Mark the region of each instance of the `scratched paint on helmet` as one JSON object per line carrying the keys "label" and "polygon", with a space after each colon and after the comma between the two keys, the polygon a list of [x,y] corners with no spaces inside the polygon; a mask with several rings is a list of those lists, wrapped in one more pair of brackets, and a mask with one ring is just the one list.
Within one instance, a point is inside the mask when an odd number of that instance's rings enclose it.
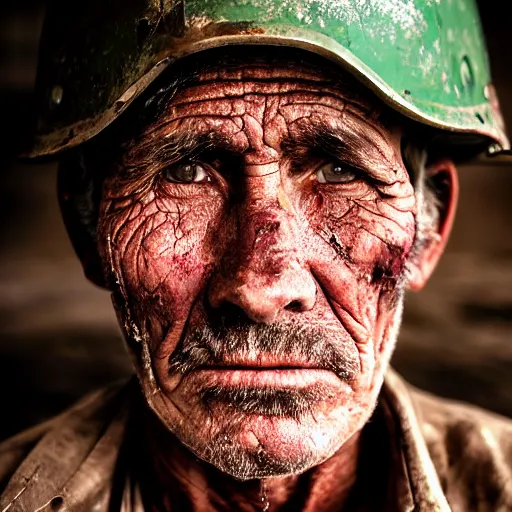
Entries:
{"label": "scratched paint on helmet", "polygon": [[[474,8],[468,8],[471,2],[459,0],[441,4],[440,0],[319,0],[228,0],[192,0],[186,3],[186,14],[189,25],[194,26],[196,21],[208,19],[227,22],[253,21],[256,25],[303,27],[325,35],[349,50],[364,63],[371,62],[371,69],[403,96],[407,95],[407,101],[422,101],[426,109],[430,103],[472,105],[485,103],[483,88],[462,87],[460,80],[460,66],[465,52],[474,56],[483,55],[483,40],[474,19]],[[471,74],[488,73],[488,65],[485,59],[472,57],[471,62]],[[470,32],[466,29],[468,25],[475,29]],[[446,73],[447,68],[452,68],[453,73]],[[450,48],[452,52],[445,52],[446,48]]]}
{"label": "scratched paint on helmet", "polygon": [[[54,0],[61,2],[55,22],[47,26],[51,41],[43,53],[41,69],[46,69],[38,86],[41,102],[36,153],[45,154],[75,145],[91,137],[119,115],[130,103],[122,100],[130,90],[132,100],[167,66],[177,58],[210,48],[230,44],[267,44],[305,48],[324,56],[353,73],[393,108],[418,121],[455,132],[479,134],[493,139],[505,148],[509,146],[499,111],[493,108],[485,92],[492,82],[475,0],[183,0],[110,0],[104,19],[98,19],[93,35],[90,31],[90,23],[98,0],[79,4],[82,13],[76,14],[77,5],[61,0]],[[64,90],[63,101],[57,105],[51,102],[51,92],[57,85]],[[95,77],[93,88],[85,77]]]}
{"label": "scratched paint on helmet", "polygon": [[[209,2],[187,2],[187,11],[191,25],[195,24],[196,19],[205,19],[205,15],[209,14],[211,19],[228,21],[235,21],[233,14],[240,21],[254,18],[254,10],[258,11],[260,23],[274,23],[278,21],[287,21],[294,25],[298,23],[309,26],[313,29],[324,29],[328,26],[332,30],[329,20],[342,20],[346,26],[356,24],[370,34],[375,31],[376,25],[378,31],[386,33],[389,37],[394,38],[397,32],[405,32],[421,36],[427,26],[421,10],[417,8],[413,0],[396,0],[392,3],[388,0],[339,0],[334,2],[327,0],[286,0],[279,2],[264,0],[246,0],[225,2],[213,0]],[[371,17],[374,21],[380,18],[379,24],[365,24],[363,19]],[[197,14],[203,8],[203,16]]]}
{"label": "scratched paint on helmet", "polygon": [[[197,16],[228,22],[249,22],[255,27],[261,27],[265,34],[278,35],[290,40],[313,42],[325,49],[327,43],[333,54],[342,55],[347,62],[372,81],[384,83],[381,90],[389,91],[395,99],[432,119],[446,120],[449,124],[480,129],[489,125],[494,132],[500,131],[500,120],[492,112],[485,96],[485,87],[490,81],[490,73],[476,7],[473,0],[342,0],[236,0],[190,0],[187,4],[187,18],[192,27]],[[320,40],[318,34],[326,36],[328,40]],[[307,35],[309,29],[314,36]]]}

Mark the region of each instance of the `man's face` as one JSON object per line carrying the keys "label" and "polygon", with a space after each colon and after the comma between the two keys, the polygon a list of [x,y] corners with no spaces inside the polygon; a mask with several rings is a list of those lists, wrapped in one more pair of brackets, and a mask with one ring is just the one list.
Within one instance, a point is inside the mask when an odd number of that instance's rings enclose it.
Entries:
{"label": "man's face", "polygon": [[203,73],[178,92],[142,136],[127,144],[104,186],[99,225],[100,251],[114,286],[114,300],[122,326],[133,349],[136,365],[148,402],[166,426],[199,457],[240,479],[299,473],[327,459],[367,421],[373,409],[400,322],[405,266],[414,243],[416,201],[412,184],[401,157],[399,131],[381,123],[381,105],[347,78],[304,65],[267,65],[255,62]]}

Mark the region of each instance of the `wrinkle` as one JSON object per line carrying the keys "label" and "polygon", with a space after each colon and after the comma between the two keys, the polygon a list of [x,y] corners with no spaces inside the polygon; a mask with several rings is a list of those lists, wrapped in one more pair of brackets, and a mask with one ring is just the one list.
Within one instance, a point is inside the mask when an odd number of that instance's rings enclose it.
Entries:
{"label": "wrinkle", "polygon": [[[328,92],[320,93],[308,92],[310,91],[299,94],[299,92],[291,94],[289,101],[283,100],[280,103],[280,108],[285,108],[289,111],[289,107],[294,107],[298,105],[303,106],[312,106],[310,105],[336,110],[342,113],[347,109],[349,102],[345,99],[334,93]],[[361,116],[361,120],[365,120],[365,118]]]}
{"label": "wrinkle", "polygon": [[[367,201],[365,205],[362,201],[355,199],[354,202],[361,210],[364,210],[371,214],[384,220],[392,223],[398,228],[402,231],[406,233],[406,228],[397,220],[385,215],[384,213],[375,210],[369,207],[369,204],[372,204],[372,201]],[[377,201],[376,199],[373,203],[376,205]]]}
{"label": "wrinkle", "polygon": [[[310,270],[317,284],[325,298],[338,321],[349,334],[356,343],[358,339],[362,339],[368,336],[368,330],[356,317],[354,313],[350,310],[348,306],[342,304],[331,295],[321,281],[323,281],[313,269]],[[340,311],[344,312],[350,319],[354,325],[360,329],[359,333],[351,327],[340,315]],[[363,331],[367,335],[363,336]]]}
{"label": "wrinkle", "polygon": [[[254,180],[255,179],[259,179],[259,178],[263,179],[273,175],[280,174],[281,170],[278,168],[272,171],[262,173],[252,174],[248,171],[245,172],[245,176]],[[251,167],[265,167],[276,162],[270,161],[272,162],[264,163],[254,163],[249,166]]]}
{"label": "wrinkle", "polygon": [[[414,190],[410,184],[403,180],[401,180],[391,183],[382,182],[377,183],[377,190],[379,194],[382,199],[390,200],[397,199],[403,200],[415,195],[414,194]],[[407,194],[403,193],[408,189],[411,191]]]}
{"label": "wrinkle", "polygon": [[[360,229],[364,231],[381,242],[386,246],[391,246],[400,247],[389,240],[384,236],[388,233],[378,234],[374,232],[368,227],[364,226],[363,223],[359,223],[355,221],[351,222],[347,221],[347,226],[352,226],[355,228]],[[372,226],[375,227],[377,226]]]}
{"label": "wrinkle", "polygon": [[347,201],[348,205],[346,209],[341,213],[337,213],[331,212],[328,214],[328,218],[338,222],[353,214],[355,209],[356,205],[355,201]]}
{"label": "wrinkle", "polygon": [[302,88],[302,84],[295,84],[289,81],[286,88],[283,83],[277,89],[270,84],[265,88],[266,83],[234,82],[232,83],[218,83],[211,86],[207,86],[203,84],[191,87],[188,95],[182,98],[176,97],[173,101],[173,106],[178,107],[185,105],[189,105],[205,103],[211,101],[226,99],[246,99],[247,96],[253,96],[257,98],[262,98],[270,95],[278,97],[282,97],[295,94],[312,94],[316,93],[320,96],[327,95],[335,96],[332,93],[314,84],[308,87]]}
{"label": "wrinkle", "polygon": [[380,199],[382,200],[378,203],[379,209],[390,209],[394,210],[397,214],[410,213],[415,216],[416,210],[416,198],[414,193],[396,197],[395,197],[382,194]]}

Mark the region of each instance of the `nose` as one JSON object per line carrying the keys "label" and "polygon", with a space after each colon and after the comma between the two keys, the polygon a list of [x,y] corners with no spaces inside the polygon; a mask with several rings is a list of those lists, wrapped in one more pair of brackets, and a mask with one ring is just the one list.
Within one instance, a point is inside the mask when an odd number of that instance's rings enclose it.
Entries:
{"label": "nose", "polygon": [[248,215],[240,222],[236,238],[224,255],[219,270],[212,276],[208,296],[211,307],[215,309],[225,306],[236,307],[254,322],[268,324],[273,323],[286,312],[303,312],[313,308],[316,297],[316,284],[305,263],[303,253],[300,249],[298,228],[290,214],[278,209]]}

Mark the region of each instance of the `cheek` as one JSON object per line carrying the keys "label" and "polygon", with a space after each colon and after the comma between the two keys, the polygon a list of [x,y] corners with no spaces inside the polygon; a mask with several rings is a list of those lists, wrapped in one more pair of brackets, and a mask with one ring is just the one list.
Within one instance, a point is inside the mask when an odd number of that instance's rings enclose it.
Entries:
{"label": "cheek", "polygon": [[360,281],[379,283],[386,279],[397,279],[402,273],[414,241],[415,233],[415,202],[410,200],[413,195],[412,187],[403,185],[403,201],[392,198],[383,198],[372,188],[366,185],[358,193],[346,194],[343,189],[335,186],[316,191],[307,206],[309,211],[310,225],[317,236],[316,243],[320,252],[332,260],[333,254],[339,262],[348,266]]}
{"label": "cheek", "polygon": [[225,202],[220,194],[204,193],[184,198],[167,196],[163,197],[151,192],[142,199],[134,200],[118,209],[115,201],[106,201],[101,224],[102,252],[115,287],[119,287],[122,296],[139,326],[149,330],[150,338],[154,339],[171,327],[173,323],[185,320],[192,304],[203,288],[222,243],[215,234],[225,215]]}
{"label": "cheek", "polygon": [[333,309],[358,344],[360,352],[371,352],[381,335],[377,332],[382,318],[387,318],[391,321],[395,301],[405,270],[405,266],[415,238],[415,203],[410,201],[412,188],[404,187],[403,201],[388,202],[375,191],[367,190],[360,193],[358,197],[347,197],[339,187],[325,187],[323,191],[318,191],[305,203],[310,226],[309,249],[311,256],[311,267]]}

